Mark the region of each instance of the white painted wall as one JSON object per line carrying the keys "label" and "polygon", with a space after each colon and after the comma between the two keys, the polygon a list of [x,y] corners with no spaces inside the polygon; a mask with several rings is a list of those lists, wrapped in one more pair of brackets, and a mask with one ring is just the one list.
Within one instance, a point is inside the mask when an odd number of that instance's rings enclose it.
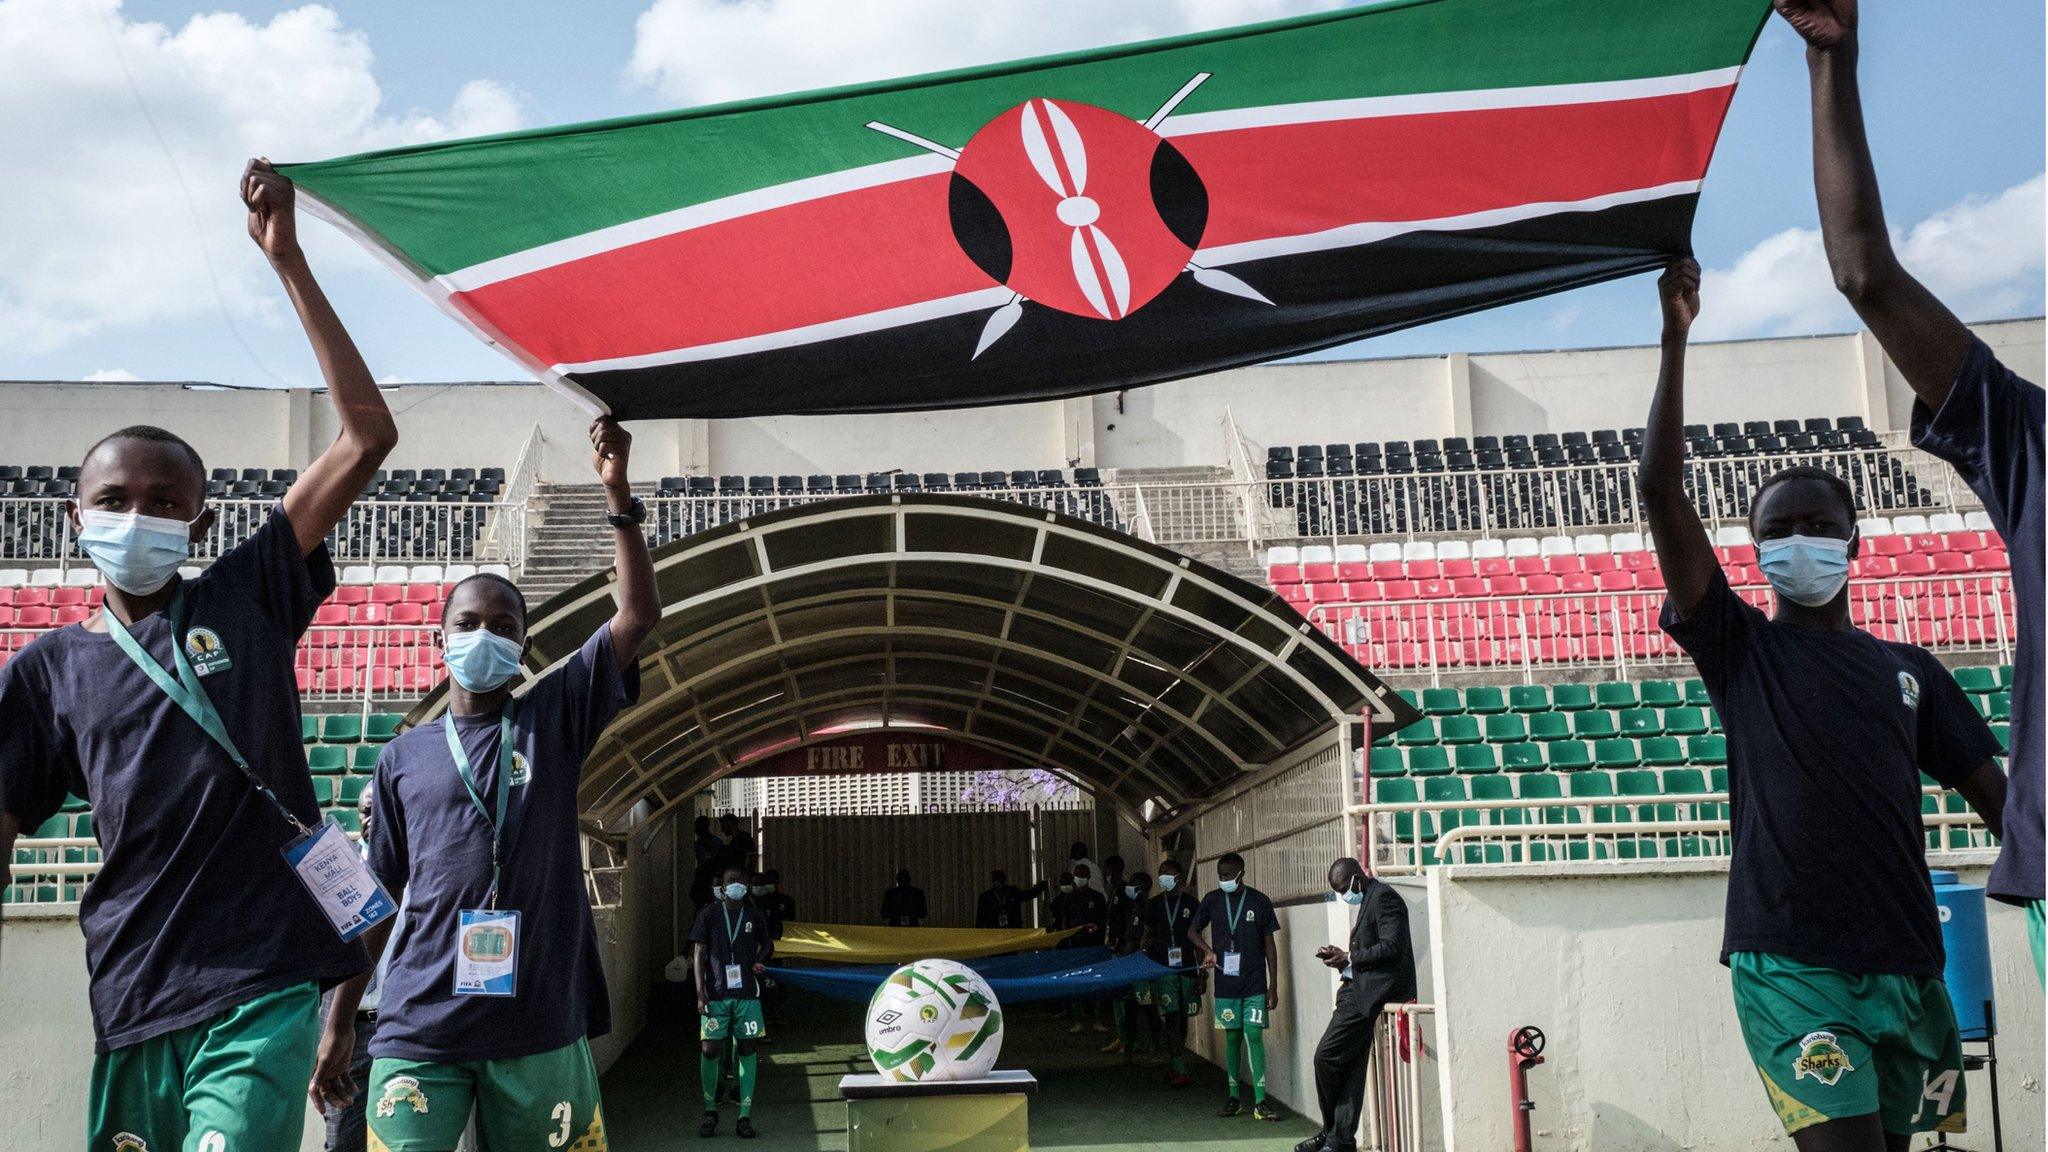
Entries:
{"label": "white painted wall", "polygon": [[[664,475],[967,470],[1095,466],[1117,468],[1225,464],[1224,411],[1260,446],[1621,427],[1642,422],[1654,382],[1656,350],[1640,347],[1265,365],[1079,400],[933,413],[634,423],[636,478],[650,481]],[[189,438],[210,462],[232,466],[301,467],[332,438],[333,419],[323,397],[305,392],[181,385],[0,382],[0,462],[73,463],[95,439],[127,423],[158,423]],[[1861,414],[1873,428],[1904,428],[1910,412],[1911,392],[1866,334],[1696,345],[1691,359],[1688,418],[1695,422]],[[577,408],[534,383],[401,385],[386,390],[402,432],[391,467],[511,466],[533,425],[545,432],[547,479],[572,482],[588,477],[587,420]],[[2048,374],[2043,321],[2031,319],[1974,326],[2013,369],[2036,381]]]}

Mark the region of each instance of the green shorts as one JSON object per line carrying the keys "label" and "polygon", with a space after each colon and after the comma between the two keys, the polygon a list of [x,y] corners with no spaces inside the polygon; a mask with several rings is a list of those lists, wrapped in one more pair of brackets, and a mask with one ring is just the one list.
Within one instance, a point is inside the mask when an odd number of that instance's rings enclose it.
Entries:
{"label": "green shorts", "polygon": [[2044,988],[2048,988],[2048,901],[2031,900],[2026,905],[2030,948],[2037,971],[2037,976]]}
{"label": "green shorts", "polygon": [[87,1148],[109,1152],[147,1152],[152,1149],[222,1152],[228,1149],[297,1149],[305,1122],[305,1096],[320,1036],[319,989],[311,982],[268,993],[203,1022],[96,1056],[90,1085]]}
{"label": "green shorts", "polygon": [[447,1063],[378,1058],[373,1063],[369,1083],[364,1086],[369,1152],[447,1152],[458,1145],[474,1107],[482,1145],[494,1149],[548,1148],[572,1152],[608,1152],[598,1081],[586,1038],[564,1047],[527,1057]]}
{"label": "green shorts", "polygon": [[711,1042],[732,1038],[743,1040],[759,1040],[767,1035],[765,1020],[760,1001],[754,998],[710,1000],[705,1012],[700,1015],[700,1040]]}
{"label": "green shorts", "polygon": [[1738,952],[1729,957],[1736,1010],[1745,1042],[1779,1118],[1789,1135],[1825,1121],[1875,1113],[1886,1133],[1961,1132],[1966,1128],[1966,1098],[1960,1038],[1945,983],[1931,977],[1851,973],[1804,964],[1778,955]]}
{"label": "green shorts", "polygon": [[1162,1014],[1181,1013],[1192,1016],[1200,1013],[1200,1001],[1193,978],[1178,974],[1173,974],[1135,985],[1135,997],[1141,1005],[1156,1005]]}
{"label": "green shorts", "polygon": [[1265,993],[1242,998],[1214,998],[1212,1009],[1212,1020],[1214,1028],[1224,1030],[1264,1029],[1268,1027]]}

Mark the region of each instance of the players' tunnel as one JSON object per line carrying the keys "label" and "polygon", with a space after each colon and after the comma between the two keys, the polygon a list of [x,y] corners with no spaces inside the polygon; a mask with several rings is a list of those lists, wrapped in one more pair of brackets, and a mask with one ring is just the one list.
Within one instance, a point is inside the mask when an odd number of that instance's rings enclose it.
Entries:
{"label": "players' tunnel", "polygon": [[[1378,732],[1410,722],[1413,713],[1395,694],[1271,592],[1195,560],[1083,520],[1019,504],[953,496],[891,495],[811,504],[732,524],[671,543],[653,556],[665,615],[641,652],[642,698],[609,729],[583,772],[581,799],[589,830],[618,834],[634,824],[663,822],[716,782],[783,751],[861,729],[936,730],[1076,783],[1135,825],[1169,820],[1215,790],[1341,724],[1369,715]],[[528,669],[535,675],[572,653],[613,611],[609,571],[592,576],[534,611]],[[414,723],[437,714],[445,697],[437,692],[412,713]]]}

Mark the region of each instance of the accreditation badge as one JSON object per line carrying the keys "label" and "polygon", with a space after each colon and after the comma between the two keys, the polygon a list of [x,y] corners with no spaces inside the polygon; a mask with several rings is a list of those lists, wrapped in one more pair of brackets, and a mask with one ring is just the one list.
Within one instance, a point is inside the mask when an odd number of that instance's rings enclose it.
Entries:
{"label": "accreditation badge", "polygon": [[294,838],[281,852],[343,941],[354,941],[369,928],[395,914],[397,906],[373,876],[356,847],[332,815],[323,824]]}
{"label": "accreditation badge", "polygon": [[1224,953],[1221,958],[1221,970],[1223,975],[1230,977],[1237,977],[1241,975],[1241,953],[1233,949]]}
{"label": "accreditation badge", "polygon": [[462,910],[456,946],[454,989],[455,995],[510,997],[515,995],[520,914],[514,910]]}

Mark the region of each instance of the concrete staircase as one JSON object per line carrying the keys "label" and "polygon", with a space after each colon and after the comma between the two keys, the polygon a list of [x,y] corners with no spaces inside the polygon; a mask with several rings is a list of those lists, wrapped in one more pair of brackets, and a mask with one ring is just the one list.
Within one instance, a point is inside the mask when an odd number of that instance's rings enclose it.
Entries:
{"label": "concrete staircase", "polygon": [[[1229,468],[1221,466],[1177,466],[1173,467],[1118,469],[1114,483],[1119,486],[1134,484],[1144,486],[1146,506],[1155,538],[1166,546],[1253,582],[1260,582],[1264,576],[1243,541],[1247,534],[1241,499],[1234,489],[1223,487],[1176,489],[1177,485],[1229,486],[1234,482]],[[1217,537],[1233,537],[1235,542],[1224,542]]]}
{"label": "concrete staircase", "polygon": [[[520,583],[530,602],[536,606],[588,576],[611,565],[613,553],[613,531],[605,521],[606,503],[602,487],[597,484],[543,484],[538,486],[530,501],[528,554]],[[652,495],[652,486],[636,487],[636,493],[645,499]]]}

